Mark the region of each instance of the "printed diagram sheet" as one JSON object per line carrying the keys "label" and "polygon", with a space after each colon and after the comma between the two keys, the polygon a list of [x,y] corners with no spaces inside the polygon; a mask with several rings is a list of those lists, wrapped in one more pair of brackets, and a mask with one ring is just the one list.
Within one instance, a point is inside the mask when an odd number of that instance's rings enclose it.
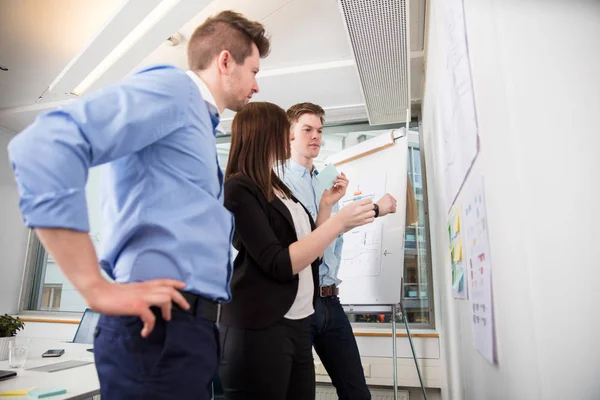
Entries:
{"label": "printed diagram sheet", "polygon": [[472,305],[472,323],[474,346],[490,363],[496,362],[496,350],[492,288],[492,263],[488,233],[487,216],[484,195],[483,177],[475,176],[467,182],[465,189],[465,196],[466,202],[463,207],[466,225],[466,236],[468,245],[469,279],[469,289]]}

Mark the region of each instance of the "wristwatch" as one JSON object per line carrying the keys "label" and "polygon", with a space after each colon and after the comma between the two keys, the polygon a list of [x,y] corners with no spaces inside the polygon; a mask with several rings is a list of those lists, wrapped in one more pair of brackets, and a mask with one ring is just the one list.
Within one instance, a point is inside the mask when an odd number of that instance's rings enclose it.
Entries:
{"label": "wristwatch", "polygon": [[378,204],[374,203],[373,206],[374,206],[375,216],[373,217],[377,218],[379,215],[379,208]]}

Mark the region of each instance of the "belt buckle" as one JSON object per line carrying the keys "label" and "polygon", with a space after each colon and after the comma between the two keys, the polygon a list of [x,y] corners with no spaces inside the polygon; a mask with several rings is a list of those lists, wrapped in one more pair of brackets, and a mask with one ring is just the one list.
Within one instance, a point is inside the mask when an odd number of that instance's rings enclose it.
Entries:
{"label": "belt buckle", "polygon": [[332,285],[328,286],[321,286],[319,289],[319,293],[320,297],[331,297],[337,295],[335,285]]}

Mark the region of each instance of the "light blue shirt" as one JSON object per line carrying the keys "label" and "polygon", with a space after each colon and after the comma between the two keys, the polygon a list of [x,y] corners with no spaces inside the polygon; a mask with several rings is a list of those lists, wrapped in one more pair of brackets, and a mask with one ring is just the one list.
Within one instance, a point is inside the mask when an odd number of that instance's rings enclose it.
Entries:
{"label": "light blue shirt", "polygon": [[[307,209],[315,221],[316,221],[319,210],[319,204],[324,191],[316,177],[319,173],[314,167],[312,172],[290,158],[285,164],[283,172],[279,174],[283,181],[291,190],[293,194]],[[319,269],[319,280],[321,286],[328,286],[334,284],[338,285],[342,282],[337,278],[340,264],[343,239],[341,234],[335,241],[328,246],[324,253],[323,261]],[[339,207],[335,204],[332,210],[332,215],[338,211]]]}
{"label": "light blue shirt", "polygon": [[210,92],[200,79],[172,66],[160,65],[140,70],[118,83],[43,115],[10,142],[9,154],[20,194],[20,205],[25,223],[29,227],[65,228],[85,232],[89,231],[85,186],[89,168],[107,163],[101,189],[102,243],[100,251],[100,266],[117,282],[137,282],[160,278],[172,278],[186,282],[186,290],[216,301],[229,301],[231,297],[229,285],[231,279],[230,246],[233,229],[233,216],[223,207],[223,176],[217,160],[215,132],[219,123],[219,116]]}

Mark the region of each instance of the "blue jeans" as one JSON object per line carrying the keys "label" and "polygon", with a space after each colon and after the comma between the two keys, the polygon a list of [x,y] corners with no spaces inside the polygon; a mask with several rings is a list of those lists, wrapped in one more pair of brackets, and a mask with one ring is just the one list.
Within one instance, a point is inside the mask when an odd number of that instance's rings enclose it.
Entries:
{"label": "blue jeans", "polygon": [[142,321],[136,317],[117,317],[102,315],[97,325],[94,346],[94,353],[97,371],[100,382],[102,399],[118,400],[123,399],[183,399],[206,400],[211,398],[211,384],[218,366],[219,348],[215,324],[198,316],[194,316],[178,309],[172,309],[172,320],[167,322],[162,319],[160,312],[155,310],[156,322],[154,329],[147,338],[141,338]]}
{"label": "blue jeans", "polygon": [[349,321],[337,296],[332,297],[317,297],[315,304],[315,312],[311,319],[311,325],[313,345],[320,359],[327,371],[335,387],[339,400],[371,400],[371,395],[366,382],[356,341]]}

